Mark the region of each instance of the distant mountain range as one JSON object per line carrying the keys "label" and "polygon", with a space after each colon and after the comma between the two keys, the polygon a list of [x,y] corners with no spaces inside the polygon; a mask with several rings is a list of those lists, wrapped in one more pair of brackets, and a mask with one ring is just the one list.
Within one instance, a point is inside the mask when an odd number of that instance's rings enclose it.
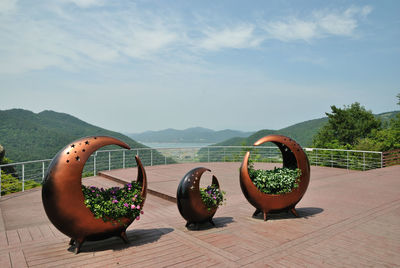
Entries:
{"label": "distant mountain range", "polygon": [[[77,118],[67,114],[50,111],[44,111],[37,114],[23,109],[12,109],[10,110],[0,110],[0,143],[5,149],[6,153],[6,157],[16,162],[52,158],[61,149],[67,144],[76,139],[87,136],[97,136],[101,135],[112,136],[125,142],[133,148],[140,148],[147,147],[127,136],[117,132],[107,130],[87,123]],[[252,145],[257,139],[270,134],[280,134],[288,136],[294,139],[304,147],[310,146],[312,142],[312,138],[318,131],[328,120],[328,118],[323,118],[311,120],[300,123],[278,130],[261,130],[254,133],[231,130],[214,131],[206,128],[191,128],[184,130],[179,130],[169,129],[162,131],[150,131],[139,134],[130,134],[134,139],[146,142],[201,142],[210,143],[219,142],[214,145]],[[394,117],[399,111],[395,111],[375,115],[383,120],[381,121],[387,121]],[[153,156],[165,159],[157,153]]]}
{"label": "distant mountain range", "polygon": [[[246,138],[235,137],[213,145],[220,146],[232,146],[249,145],[253,145],[255,141],[263,137],[268,135],[275,134],[284,135],[290,137],[295,140],[303,147],[308,147],[312,145],[312,140],[314,136],[319,130],[322,126],[328,122],[328,117],[324,117],[318,119],[310,120],[299,123],[279,130],[272,130],[266,129],[258,131]],[[397,113],[400,113],[400,111],[394,111],[392,112],[387,112],[375,115],[376,117],[381,118],[382,122],[386,122],[395,117]]]}
{"label": "distant mountain range", "polygon": [[6,153],[6,157],[16,162],[23,161],[53,158],[56,153],[66,145],[76,139],[87,136],[98,136],[102,135],[115,137],[125,142],[134,148],[147,147],[120,133],[111,131],[89,124],[77,118],[67,114],[50,111],[44,111],[37,114],[27,110],[19,109],[12,109],[10,110],[0,110],[0,143],[5,149]]}
{"label": "distant mountain range", "polygon": [[228,139],[235,137],[247,137],[255,132],[244,132],[235,130],[225,129],[227,130],[215,131],[210,129],[199,127],[194,127],[183,130],[177,130],[171,128],[159,131],[148,131],[141,133],[137,133],[125,134],[128,136],[138,141],[143,142],[177,143],[214,143],[221,142]]}

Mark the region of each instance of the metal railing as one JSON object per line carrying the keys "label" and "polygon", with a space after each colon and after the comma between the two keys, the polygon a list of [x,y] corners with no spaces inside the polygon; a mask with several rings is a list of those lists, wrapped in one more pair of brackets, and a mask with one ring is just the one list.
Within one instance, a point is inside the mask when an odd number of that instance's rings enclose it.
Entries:
{"label": "metal railing", "polygon": [[[91,155],[85,165],[82,176],[85,177],[97,175],[99,171],[133,167],[137,165],[133,156],[138,155],[144,166],[165,165],[177,163],[198,162],[241,162],[246,152],[251,150],[251,159],[256,162],[282,162],[282,155],[277,146],[208,146],[206,147],[164,148],[142,148],[126,150],[125,149],[111,150],[100,150]],[[360,170],[367,170],[383,167],[383,161],[382,152],[332,149],[308,148],[304,148],[311,165],[333,167]],[[14,163],[0,165],[0,196],[6,193],[21,191],[37,186],[44,178],[51,159]]]}

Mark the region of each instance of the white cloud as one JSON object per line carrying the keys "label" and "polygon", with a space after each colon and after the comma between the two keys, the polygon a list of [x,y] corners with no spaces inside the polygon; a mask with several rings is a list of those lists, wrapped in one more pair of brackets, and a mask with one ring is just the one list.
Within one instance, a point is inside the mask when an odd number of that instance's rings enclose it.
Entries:
{"label": "white cloud", "polygon": [[79,7],[84,8],[86,8],[94,6],[100,6],[104,5],[104,0],[63,0],[67,2],[71,2],[73,3]]}
{"label": "white cloud", "polygon": [[[370,6],[358,7],[351,7],[341,12],[323,11],[314,11],[307,19],[292,17],[286,20],[272,21],[261,25],[256,22],[247,23],[242,21],[217,18],[210,19],[205,16],[188,23],[183,14],[175,11],[161,11],[149,9],[139,9],[134,2],[125,2],[121,4],[111,3],[101,0],[62,0],[46,2],[36,6],[30,6],[21,2],[16,9],[17,0],[0,0],[0,69],[0,73],[17,73],[54,67],[71,70],[78,70],[95,66],[122,62],[145,61],[159,62],[164,59],[173,59],[173,63],[199,64],[207,52],[228,49],[252,49],[260,47],[269,38],[287,42],[301,40],[309,42],[315,39],[330,36],[353,36],[361,19],[366,17],[372,10]],[[12,16],[1,14],[6,11],[15,11]],[[106,8],[91,8],[101,5],[111,5]]]}
{"label": "white cloud", "polygon": [[241,25],[238,26],[221,30],[210,29],[203,32],[206,36],[199,44],[200,47],[209,50],[219,50],[225,48],[250,48],[258,46],[262,40],[256,37],[254,33],[254,26],[250,25]]}
{"label": "white cloud", "polygon": [[139,29],[132,32],[124,38],[123,45],[122,43],[121,51],[128,56],[134,58],[146,58],[151,57],[151,54],[158,53],[164,48],[168,47],[168,45],[176,41],[178,37],[176,33],[169,31],[165,29],[157,29],[149,30],[143,29]]}
{"label": "white cloud", "polygon": [[359,19],[365,18],[373,9],[369,6],[365,6],[361,8],[357,7],[351,7],[341,12],[323,10],[325,11],[314,11],[310,19],[289,18],[285,21],[276,21],[267,23],[263,27],[270,38],[276,39],[287,42],[292,41],[301,40],[309,42],[313,39],[329,36],[353,36],[359,23]]}
{"label": "white cloud", "polygon": [[308,22],[296,19],[292,19],[286,22],[273,22],[269,23],[265,28],[270,37],[283,41],[288,41],[301,39],[302,40],[308,41],[314,38],[317,34],[317,28],[316,24],[312,22]]}
{"label": "white cloud", "polygon": [[169,29],[168,18],[162,18],[147,14],[141,17],[135,10],[113,12],[109,11],[94,12],[90,10],[68,14],[68,10],[56,9],[52,7],[52,16],[36,18],[19,14],[20,17],[8,16],[0,17],[0,55],[2,59],[0,63],[0,73],[15,73],[33,70],[39,70],[54,66],[65,69],[74,70],[106,63],[111,63],[124,60],[125,58],[147,60],[151,59],[162,52],[178,39],[178,33],[172,29]]}
{"label": "white cloud", "polygon": [[5,13],[7,13],[16,10],[17,2],[17,0],[1,0],[0,3],[0,14]]}

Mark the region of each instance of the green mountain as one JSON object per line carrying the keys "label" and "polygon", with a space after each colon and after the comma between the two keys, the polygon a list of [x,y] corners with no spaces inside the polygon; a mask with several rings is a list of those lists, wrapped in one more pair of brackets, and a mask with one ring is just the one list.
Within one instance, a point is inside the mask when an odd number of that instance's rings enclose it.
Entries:
{"label": "green mountain", "polygon": [[[312,140],[314,136],[324,124],[328,122],[327,116],[322,118],[306,121],[278,130],[271,130],[267,129],[258,131],[246,138],[242,138],[238,137],[232,138],[219,143],[213,144],[216,146],[229,146],[252,145],[256,141],[261,138],[265,136],[273,134],[277,134],[286,136],[290,137],[295,140],[303,147],[308,147],[312,145]],[[400,111],[393,111],[374,115],[382,120],[383,124],[391,119],[395,118],[396,114],[400,113]]]}
{"label": "green mountain", "polygon": [[125,142],[133,148],[140,148],[145,146],[122,134],[104,129],[87,123],[77,118],[67,114],[50,111],[44,111],[37,114],[23,109],[13,109],[9,110],[0,110],[0,143],[5,149],[6,153],[6,157],[16,162],[43,159],[50,159],[67,144],[79,138],[87,136],[112,136]]}
{"label": "green mountain", "polygon": [[159,131],[147,131],[142,133],[138,133],[126,134],[130,137],[136,140],[143,142],[156,142],[175,143],[177,142],[182,143],[186,142],[197,143],[213,143],[220,142],[227,139],[234,137],[247,137],[254,132],[244,132],[235,130],[225,129],[227,130],[215,131],[210,129],[197,127],[181,130],[171,129],[171,128]]}

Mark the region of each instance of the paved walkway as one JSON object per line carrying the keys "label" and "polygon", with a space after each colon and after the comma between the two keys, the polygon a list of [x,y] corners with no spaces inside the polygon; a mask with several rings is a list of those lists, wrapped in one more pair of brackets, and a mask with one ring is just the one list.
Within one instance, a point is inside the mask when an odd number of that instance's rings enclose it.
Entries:
{"label": "paved walkway", "polygon": [[[68,250],[68,238],[57,230],[48,220],[42,206],[40,188],[0,198],[0,267],[169,267],[247,266],[252,267],[268,266],[275,267],[400,267],[400,166],[362,172],[322,167],[312,167],[310,184],[307,192],[297,207],[300,217],[296,218],[286,213],[270,215],[268,221],[251,217],[254,209],[245,199],[241,193],[238,176],[240,163],[192,163],[163,166],[145,167],[150,190],[171,197],[167,200],[153,195],[148,195],[141,220],[134,222],[128,229],[128,237],[132,243],[125,245],[120,239],[112,238],[97,242],[86,242],[77,256]],[[177,184],[187,171],[197,166],[204,166],[213,170],[204,174],[201,181],[203,185],[210,183],[212,174],[218,178],[222,189],[227,192],[227,204],[219,208],[214,218],[217,227],[205,226],[196,231],[187,229],[175,203],[170,201],[175,197]],[[136,178],[136,168],[107,172],[103,174],[126,181]],[[106,187],[119,184],[104,177],[84,178],[84,184]],[[257,167],[270,168],[271,163]]]}

